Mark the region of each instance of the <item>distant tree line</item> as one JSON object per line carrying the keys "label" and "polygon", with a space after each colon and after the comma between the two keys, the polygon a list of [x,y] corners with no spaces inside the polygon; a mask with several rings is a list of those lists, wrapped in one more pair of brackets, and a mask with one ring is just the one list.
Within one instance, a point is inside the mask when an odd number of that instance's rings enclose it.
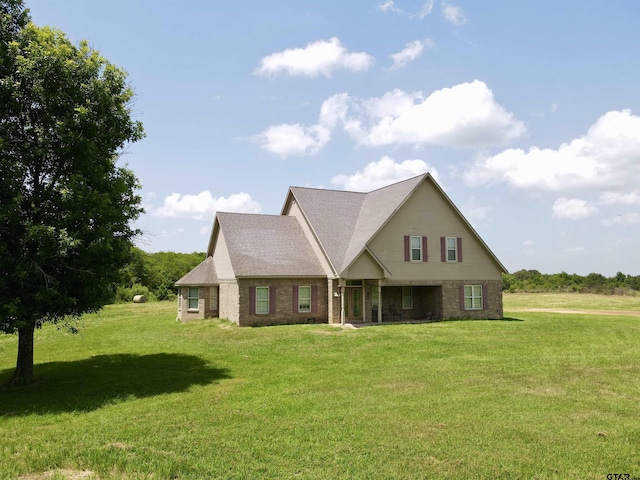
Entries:
{"label": "distant tree line", "polygon": [[[131,253],[132,258],[128,265],[121,270],[122,280],[115,288],[114,299],[115,303],[130,302],[135,295],[143,295],[149,300],[171,300],[176,298],[177,291],[175,282],[204,260],[207,255],[203,252],[186,253],[166,252],[148,253],[134,246]],[[503,291],[515,293],[520,292],[563,292],[632,295],[640,294],[640,276],[632,276],[618,272],[614,277],[606,277],[602,274],[592,273],[585,276],[563,272],[554,274],[544,274],[536,270],[522,270],[502,275]]]}
{"label": "distant tree line", "polygon": [[563,272],[555,274],[543,274],[536,270],[520,270],[511,274],[503,274],[503,291],[514,292],[569,292],[626,295],[636,295],[640,290],[640,276],[627,275],[619,272],[614,277],[607,277],[597,273],[591,273],[585,276]]}
{"label": "distant tree line", "polygon": [[115,288],[115,303],[130,302],[135,295],[143,295],[149,300],[169,300],[175,298],[177,293],[175,282],[204,260],[206,255],[202,252],[186,253],[164,252],[148,253],[134,246],[132,250],[132,261],[121,271],[122,277],[120,284]]}

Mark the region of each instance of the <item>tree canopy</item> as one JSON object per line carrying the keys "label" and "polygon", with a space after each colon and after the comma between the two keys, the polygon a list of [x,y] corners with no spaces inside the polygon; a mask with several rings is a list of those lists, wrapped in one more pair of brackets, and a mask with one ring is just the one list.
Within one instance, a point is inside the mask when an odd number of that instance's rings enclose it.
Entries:
{"label": "tree canopy", "polygon": [[21,0],[0,0],[0,23],[2,42],[0,53],[0,160],[0,270],[0,331],[19,334],[17,367],[11,383],[31,383],[33,373],[33,330],[44,322],[57,322],[99,309],[112,298],[113,286],[118,282],[120,271],[129,261],[133,238],[139,233],[131,224],[141,213],[138,180],[130,170],[117,164],[123,147],[144,137],[142,124],[132,118],[130,104],[134,96],[125,72],[110,63],[84,41],[75,46],[60,30],[33,25]]}

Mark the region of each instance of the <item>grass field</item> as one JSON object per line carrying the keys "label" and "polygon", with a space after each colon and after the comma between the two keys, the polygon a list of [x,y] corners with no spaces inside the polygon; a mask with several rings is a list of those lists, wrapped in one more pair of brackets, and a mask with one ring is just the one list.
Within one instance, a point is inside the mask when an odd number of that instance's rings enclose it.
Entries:
{"label": "grass field", "polygon": [[[204,478],[257,479],[400,478],[605,479],[609,473],[627,473],[640,478],[640,347],[640,319],[636,317],[516,312],[507,309],[536,308],[534,297],[505,296],[506,321],[458,321],[413,325],[394,325],[345,330],[324,325],[242,328],[218,320],[175,323],[175,303],[115,305],[83,320],[80,335],[70,335],[48,326],[36,332],[36,384],[25,388],[0,390],[0,478],[72,478],[129,479]],[[0,382],[11,377],[16,352],[16,337],[4,336],[0,338]],[[632,311],[638,303],[618,307]],[[600,305],[605,299],[590,299]]]}

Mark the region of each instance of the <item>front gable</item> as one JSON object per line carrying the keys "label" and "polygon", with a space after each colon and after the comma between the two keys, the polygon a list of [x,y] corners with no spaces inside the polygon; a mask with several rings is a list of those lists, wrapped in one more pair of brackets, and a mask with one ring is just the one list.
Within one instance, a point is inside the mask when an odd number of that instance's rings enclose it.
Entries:
{"label": "front gable", "polygon": [[388,273],[375,257],[367,250],[366,250],[350,264],[349,267],[342,272],[342,277],[349,279],[382,279],[389,275]]}
{"label": "front gable", "polygon": [[[471,278],[493,280],[500,279],[504,268],[480,238],[473,228],[430,176],[426,176],[370,241],[368,246],[372,252],[392,273],[391,279],[395,281],[412,281],[421,279],[436,280],[459,280]],[[446,257],[447,237],[455,244],[456,256],[455,261],[448,261]],[[415,247],[415,256],[410,250]]]}

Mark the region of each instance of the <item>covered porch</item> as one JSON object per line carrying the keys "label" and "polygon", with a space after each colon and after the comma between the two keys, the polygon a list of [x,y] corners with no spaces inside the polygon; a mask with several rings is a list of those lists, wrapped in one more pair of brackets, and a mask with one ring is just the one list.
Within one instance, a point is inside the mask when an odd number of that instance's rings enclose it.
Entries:
{"label": "covered porch", "polygon": [[443,292],[442,285],[424,285],[420,283],[400,285],[386,285],[378,279],[371,280],[349,280],[335,286],[334,295],[340,302],[336,309],[339,314],[339,318],[334,318],[334,323],[368,324],[383,323],[400,323],[430,321],[440,320],[443,316]]}

